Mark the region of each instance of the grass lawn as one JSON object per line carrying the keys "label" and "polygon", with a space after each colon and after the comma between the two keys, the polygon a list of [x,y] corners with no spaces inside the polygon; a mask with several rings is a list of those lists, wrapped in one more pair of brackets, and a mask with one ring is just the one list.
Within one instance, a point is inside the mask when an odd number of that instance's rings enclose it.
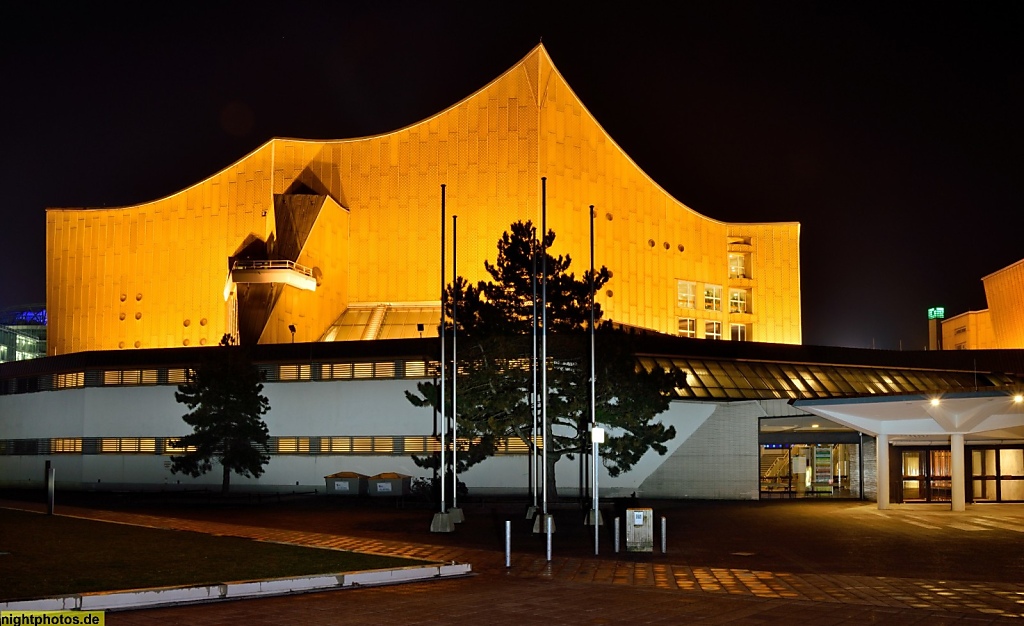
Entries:
{"label": "grass lawn", "polygon": [[260,542],[241,538],[211,536],[192,532],[163,530],[11,510],[0,509],[0,570],[4,582],[0,586],[0,600],[30,599],[77,593],[168,586],[208,584],[267,578],[309,575],[419,565],[422,561]]}

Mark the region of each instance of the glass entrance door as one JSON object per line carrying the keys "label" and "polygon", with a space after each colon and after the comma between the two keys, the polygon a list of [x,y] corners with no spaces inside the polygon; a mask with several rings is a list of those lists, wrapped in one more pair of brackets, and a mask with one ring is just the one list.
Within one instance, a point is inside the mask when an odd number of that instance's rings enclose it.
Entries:
{"label": "glass entrance door", "polygon": [[971,475],[972,499],[976,502],[1024,502],[1024,449],[1014,449],[984,448],[971,450]]}
{"label": "glass entrance door", "polygon": [[904,449],[901,453],[902,481],[902,502],[947,502],[951,500],[951,451],[943,449]]}

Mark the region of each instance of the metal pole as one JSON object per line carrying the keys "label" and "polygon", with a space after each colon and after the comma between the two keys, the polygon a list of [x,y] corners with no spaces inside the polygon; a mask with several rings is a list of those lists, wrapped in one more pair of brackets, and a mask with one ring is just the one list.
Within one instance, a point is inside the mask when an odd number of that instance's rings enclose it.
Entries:
{"label": "metal pole", "polygon": [[542,324],[541,371],[541,388],[542,400],[541,404],[543,453],[542,474],[542,511],[545,516],[548,512],[547,501],[548,474],[547,451],[548,447],[547,398],[547,339],[548,331],[546,311],[547,276],[546,217],[546,177],[542,177],[542,234],[541,238],[542,260],[542,274],[541,278],[542,294],[542,311],[541,320]]}
{"label": "metal pole", "polygon": [[614,519],[614,549],[615,553],[619,553],[620,549],[620,519],[617,515]]}
{"label": "metal pole", "polygon": [[440,301],[441,305],[440,322],[440,337],[441,341],[440,362],[441,377],[440,388],[441,445],[440,460],[440,483],[441,513],[446,513],[446,468],[445,457],[447,424],[445,406],[446,361],[445,354],[445,266],[446,262],[445,255],[445,191],[446,185],[442,183],[441,188],[441,290]]}
{"label": "metal pole", "polygon": [[552,531],[551,527],[552,523],[552,516],[545,514],[546,540],[546,558],[549,563],[552,559],[551,555],[552,553]]}
{"label": "metal pole", "polygon": [[595,292],[594,229],[594,206],[590,205],[590,337],[590,409],[592,440],[593,501],[594,547],[594,554],[599,555],[599,504],[598,481],[598,444],[593,435],[593,429],[596,425],[596,367],[595,344]]}
{"label": "metal pole", "polygon": [[531,474],[530,479],[530,487],[533,498],[533,506],[535,511],[538,503],[537,484],[538,473],[537,468],[538,457],[536,444],[537,440],[538,421],[537,402],[537,306],[537,255],[536,228],[533,227],[533,239],[531,243],[532,269],[532,308],[533,312],[532,327],[532,352],[531,367],[532,389],[531,403],[532,423],[531,439],[529,449],[531,454],[530,463]]}
{"label": "metal pole", "polygon": [[668,553],[666,547],[667,547],[666,525],[666,517],[662,515],[661,520],[661,548],[662,554]]}
{"label": "metal pole", "polygon": [[506,519],[505,524],[505,564],[506,568],[510,568],[511,562],[511,521]]}
{"label": "metal pole", "polygon": [[49,461],[47,461],[47,515],[54,515],[55,493],[55,468],[51,466]]}
{"label": "metal pole", "polygon": [[[458,484],[457,475],[457,376],[457,323],[458,289],[454,289],[453,294],[453,338],[452,361],[453,368],[452,379],[452,444],[453,482],[452,496],[453,500],[453,508],[458,508],[457,501],[457,488]],[[457,215],[453,215],[453,284],[458,284],[457,263]]]}

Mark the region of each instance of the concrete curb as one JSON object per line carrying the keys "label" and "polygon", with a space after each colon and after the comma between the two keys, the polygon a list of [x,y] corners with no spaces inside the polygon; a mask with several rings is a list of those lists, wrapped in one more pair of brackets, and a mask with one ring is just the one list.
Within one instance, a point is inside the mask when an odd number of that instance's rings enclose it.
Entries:
{"label": "concrete curb", "polygon": [[470,575],[473,571],[470,564],[451,563],[446,565],[414,566],[389,570],[373,570],[327,575],[259,580],[198,586],[154,588],[124,591],[75,594],[46,599],[0,602],[0,610],[18,611],[105,610],[113,611],[271,596],[402,583]]}

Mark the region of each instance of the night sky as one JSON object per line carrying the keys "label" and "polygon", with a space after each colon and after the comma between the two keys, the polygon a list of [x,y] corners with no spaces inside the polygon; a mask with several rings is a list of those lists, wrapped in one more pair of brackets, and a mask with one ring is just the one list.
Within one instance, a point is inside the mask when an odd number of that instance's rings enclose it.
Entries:
{"label": "night sky", "polygon": [[168,195],[224,168],[273,136],[332,140],[387,132],[420,120],[466,97],[515,63],[542,39],[559,71],[612,138],[667,192],[706,216],[725,221],[799,221],[801,236],[804,343],[917,350],[926,345],[926,308],[945,305],[948,315],[986,307],[981,277],[1024,258],[1024,9],[1012,2],[912,3],[884,4],[774,2],[684,2],[674,12],[642,10],[634,3],[264,3],[4,4],[0,9],[0,117],[4,137],[0,245],[7,258],[0,286],[0,308],[45,301],[45,208],[130,205]]}

